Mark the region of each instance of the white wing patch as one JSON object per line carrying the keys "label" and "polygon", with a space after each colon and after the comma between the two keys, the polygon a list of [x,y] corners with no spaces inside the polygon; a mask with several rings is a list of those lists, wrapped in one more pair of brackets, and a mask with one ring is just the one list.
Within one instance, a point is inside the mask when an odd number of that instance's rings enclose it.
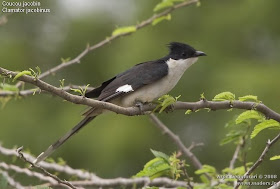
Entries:
{"label": "white wing patch", "polygon": [[127,93],[133,91],[134,91],[131,85],[125,84],[127,85],[124,85],[116,89],[116,92],[123,92]]}

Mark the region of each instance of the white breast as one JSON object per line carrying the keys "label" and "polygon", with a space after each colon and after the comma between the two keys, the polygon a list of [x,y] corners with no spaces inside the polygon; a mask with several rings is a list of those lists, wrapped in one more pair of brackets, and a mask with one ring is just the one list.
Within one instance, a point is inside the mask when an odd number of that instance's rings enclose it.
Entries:
{"label": "white breast", "polygon": [[120,99],[120,105],[124,107],[134,106],[136,101],[144,103],[147,102],[151,102],[156,99],[172,90],[178,82],[184,73],[191,65],[197,61],[197,58],[191,58],[183,60],[183,59],[179,60],[175,60],[170,58],[166,63],[167,63],[169,69],[168,70],[168,75],[161,79],[153,83],[154,84],[147,85],[127,95]]}

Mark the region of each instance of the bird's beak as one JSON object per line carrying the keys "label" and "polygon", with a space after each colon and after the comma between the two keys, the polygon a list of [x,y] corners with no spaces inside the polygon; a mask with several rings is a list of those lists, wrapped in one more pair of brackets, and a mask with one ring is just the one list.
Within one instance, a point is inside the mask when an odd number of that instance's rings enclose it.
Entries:
{"label": "bird's beak", "polygon": [[204,52],[200,51],[196,51],[195,53],[195,57],[203,56],[207,56],[206,55]]}

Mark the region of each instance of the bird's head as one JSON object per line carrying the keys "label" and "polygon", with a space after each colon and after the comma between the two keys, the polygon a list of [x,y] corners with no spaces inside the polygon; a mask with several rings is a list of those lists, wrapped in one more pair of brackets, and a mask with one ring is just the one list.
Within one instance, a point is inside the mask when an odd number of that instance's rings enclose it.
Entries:
{"label": "bird's head", "polygon": [[172,42],[168,45],[170,52],[168,56],[173,59],[175,60],[186,59],[193,58],[201,56],[206,56],[206,54],[204,52],[195,50],[195,49],[187,44],[176,42]]}

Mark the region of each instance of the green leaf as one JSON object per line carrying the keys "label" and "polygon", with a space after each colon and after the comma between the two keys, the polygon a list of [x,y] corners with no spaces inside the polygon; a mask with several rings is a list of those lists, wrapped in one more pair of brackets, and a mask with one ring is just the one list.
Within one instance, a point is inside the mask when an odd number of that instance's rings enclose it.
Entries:
{"label": "green leaf", "polygon": [[[246,171],[244,166],[241,166],[237,167],[233,169],[228,168],[228,167],[222,170],[222,171],[224,174],[239,175],[244,175]],[[248,162],[247,164],[246,162],[246,167],[251,167],[249,166],[253,165],[253,162]]]}
{"label": "green leaf", "polygon": [[57,164],[59,165],[63,165],[62,166],[66,165],[66,162],[63,158],[59,157],[58,158]]}
{"label": "green leaf", "polygon": [[[207,185],[211,183],[210,182],[208,178],[207,179],[206,175],[200,175],[200,180]],[[207,188],[209,187],[204,187]],[[199,189],[199,188],[198,187],[198,189]]]}
{"label": "green leaf", "polygon": [[69,62],[71,59],[71,57],[63,58],[61,56],[61,62],[64,63]]}
{"label": "green leaf", "polygon": [[229,132],[226,136],[225,138],[220,141],[220,145],[224,145],[237,140],[242,136],[244,135],[244,132],[242,131],[232,131],[234,132]]}
{"label": "green leaf", "polygon": [[204,91],[201,95],[200,93],[200,98],[201,100],[205,100],[206,98],[204,94]]}
{"label": "green leaf", "polygon": [[238,101],[249,101],[260,102],[258,99],[258,97],[253,95],[247,95],[245,96],[237,98],[240,100]]}
{"label": "green leaf", "polygon": [[279,160],[280,159],[280,155],[278,155],[271,157],[270,160]]}
{"label": "green leaf", "polygon": [[152,24],[153,26],[165,20],[166,20],[170,21],[171,19],[171,14],[167,14],[169,15],[162,16],[158,18],[157,18],[154,20],[153,20]]}
{"label": "green leaf", "polygon": [[189,110],[186,111],[185,114],[191,114],[193,111],[189,109]]}
{"label": "green leaf", "polygon": [[35,71],[31,68],[28,69],[30,70],[33,77],[37,79],[38,77],[41,73],[41,69],[37,66],[34,68],[38,71],[37,72]]}
{"label": "green leaf", "polygon": [[182,2],[186,0],[163,0],[155,6],[153,10],[155,12],[159,11],[160,10],[168,8],[173,6],[175,2]]}
{"label": "green leaf", "polygon": [[168,163],[169,159],[169,156],[162,152],[158,151],[157,151],[150,149],[154,156],[157,157],[161,158],[167,161]]}
{"label": "green leaf", "polygon": [[80,94],[80,95],[84,95],[83,94],[82,90],[78,89],[70,88],[70,90]]}
{"label": "green leaf", "polygon": [[228,100],[230,101],[235,100],[235,95],[233,93],[229,92],[224,92],[217,94],[213,99],[213,101],[224,101]]}
{"label": "green leaf", "polygon": [[173,0],[163,0],[155,6],[153,10],[155,12],[156,12],[163,9],[170,7],[174,6],[173,5]]}
{"label": "green leaf", "polygon": [[25,70],[20,72],[14,77],[13,82],[19,78],[20,77],[26,75],[32,76],[31,71]]}
{"label": "green leaf", "polygon": [[169,106],[173,104],[179,99],[181,95],[180,94],[177,98],[176,96],[175,98],[169,95],[164,95],[158,99],[157,103],[159,103],[153,111],[154,112],[160,108],[161,108],[159,112],[160,113],[161,113]]}
{"label": "green leaf", "polygon": [[120,35],[128,33],[132,33],[136,31],[137,30],[136,26],[126,26],[124,27],[120,27],[116,29],[112,32],[112,36]]}
{"label": "green leaf", "polygon": [[65,79],[58,80],[60,81],[60,88],[63,88],[64,87]]}
{"label": "green leaf", "polygon": [[265,129],[273,127],[278,127],[280,130],[280,123],[272,119],[268,119],[270,120],[264,120],[264,121],[260,123],[255,126],[253,132],[251,134],[251,139],[255,137],[259,132]]}
{"label": "green leaf", "polygon": [[15,92],[19,91],[18,87],[15,85],[10,85],[5,83],[1,83],[0,86],[1,89],[2,87],[2,90],[7,91],[11,91]]}
{"label": "green leaf", "polygon": [[134,176],[137,177],[142,177],[146,176],[151,178],[152,179],[163,176],[167,176],[170,175],[170,165],[166,163],[166,162],[163,158],[157,157],[153,159],[146,163],[142,171],[141,171]]}
{"label": "green leaf", "polygon": [[201,174],[208,173],[212,175],[215,175],[216,174],[216,170],[215,167],[208,165],[203,165],[203,168],[196,171],[195,170],[195,174],[199,174],[197,175]]}
{"label": "green leaf", "polygon": [[265,117],[263,116],[264,115],[254,110],[249,110],[247,111],[246,111],[242,113],[237,117],[235,121],[236,123],[237,124],[238,124],[246,120],[251,119],[258,119],[256,120],[261,121],[265,120]]}

